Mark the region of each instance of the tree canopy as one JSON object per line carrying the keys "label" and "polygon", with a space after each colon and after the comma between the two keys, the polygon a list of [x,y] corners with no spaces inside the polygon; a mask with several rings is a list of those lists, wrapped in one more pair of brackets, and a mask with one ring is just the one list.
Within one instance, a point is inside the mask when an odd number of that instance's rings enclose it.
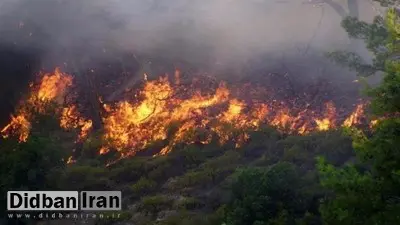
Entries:
{"label": "tree canopy", "polygon": [[[348,165],[342,168],[337,168],[327,163],[320,157],[318,165],[322,185],[331,191],[321,206],[321,213],[325,224],[363,224],[367,225],[384,224],[400,224],[400,218],[400,170],[400,119],[397,115],[400,111],[400,61],[398,57],[400,46],[400,13],[393,8],[388,10],[386,18],[381,20],[375,20],[373,25],[353,20],[348,20],[344,23],[354,25],[349,33],[350,35],[364,39],[369,49],[375,54],[378,64],[374,65],[374,69],[378,68],[384,72],[384,78],[381,84],[377,87],[368,91],[368,95],[372,98],[372,107],[374,115],[382,118],[371,135],[364,134],[360,131],[352,130],[354,147],[357,155],[357,163]],[[362,25],[356,29],[354,23]],[[384,48],[383,52],[379,52],[378,48]],[[366,30],[369,34],[365,35]]]}

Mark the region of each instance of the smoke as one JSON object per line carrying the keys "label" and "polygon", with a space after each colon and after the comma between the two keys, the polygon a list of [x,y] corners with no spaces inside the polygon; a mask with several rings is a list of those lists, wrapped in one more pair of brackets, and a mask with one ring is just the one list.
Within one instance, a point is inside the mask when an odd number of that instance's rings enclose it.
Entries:
{"label": "smoke", "polygon": [[[248,0],[67,0],[0,0],[0,45],[18,49],[21,54],[29,53],[29,58],[35,58],[33,68],[39,66],[47,71],[57,66],[65,66],[68,72],[78,73],[79,67],[96,68],[101,63],[119,62],[126,70],[131,64],[132,73],[147,73],[154,76],[166,72],[173,67],[194,68],[226,78],[249,76],[268,72],[292,73],[302,79],[321,76],[329,77],[334,80],[353,80],[347,71],[339,69],[323,58],[323,52],[340,49],[358,51],[365,54],[364,46],[349,40],[340,23],[344,16],[351,15],[370,20],[375,14],[367,2],[359,0],[348,0],[349,4],[344,4],[336,0]],[[16,60],[14,66],[20,67],[27,63]],[[122,90],[133,84],[135,80],[128,80]],[[142,69],[137,68],[137,64],[142,64]],[[164,64],[171,65],[167,69]]]}
{"label": "smoke", "polygon": [[[106,47],[167,58],[171,60],[220,64],[229,64],[246,61],[249,57],[266,52],[284,52],[290,55],[298,51],[307,54],[310,48],[322,51],[348,47],[350,42],[339,24],[345,12],[349,10],[346,4],[311,4],[302,0],[191,0],[87,0],[83,1],[73,0],[3,0],[0,9],[2,40],[4,42],[38,48],[46,52],[48,59],[53,61],[65,54],[71,54],[75,57],[84,56],[95,56]],[[373,17],[372,12],[365,7],[362,2],[353,0],[350,9],[367,17]],[[333,1],[325,0],[326,3],[333,3]]]}
{"label": "smoke", "polygon": [[[113,76],[121,71],[110,66],[113,62],[137,75],[145,72],[156,77],[174,67],[193,68],[229,79],[236,76],[248,78],[265,75],[269,72],[288,73],[305,82],[311,77],[323,76],[339,82],[342,89],[355,75],[333,65],[323,57],[323,52],[340,49],[352,50],[367,55],[362,44],[349,40],[340,23],[345,15],[357,16],[364,20],[370,20],[376,13],[365,0],[348,0],[348,5],[338,0],[255,0],[57,0],[0,0],[0,89],[3,118],[10,113],[33,74],[41,69],[52,70],[56,65],[77,75],[84,68],[110,68],[103,75],[102,83],[113,83]],[[136,82],[128,79],[124,87],[119,88],[121,92]],[[118,96],[120,92],[113,90],[108,100]]]}

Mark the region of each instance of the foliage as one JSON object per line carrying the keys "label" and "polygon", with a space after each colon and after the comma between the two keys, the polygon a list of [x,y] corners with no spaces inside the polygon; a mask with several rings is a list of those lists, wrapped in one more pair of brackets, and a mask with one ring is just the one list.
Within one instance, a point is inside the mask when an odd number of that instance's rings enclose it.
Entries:
{"label": "foliage", "polygon": [[182,197],[176,201],[175,204],[175,208],[185,210],[193,210],[202,206],[204,205],[197,199],[192,197]]}
{"label": "foliage", "polygon": [[26,143],[17,143],[17,140],[11,139],[1,140],[0,150],[2,154],[0,154],[0,192],[3,193],[0,198],[1,206],[0,216],[4,216],[6,201],[6,192],[12,190],[27,190],[31,191],[40,190],[57,190],[59,177],[64,167],[63,156],[59,146],[53,141],[51,139],[39,136],[31,135],[28,139]]}
{"label": "foliage", "polygon": [[[321,132],[303,136],[290,136],[283,140],[279,141],[279,145],[281,146],[283,153],[281,160],[291,162],[304,169],[313,169],[315,164],[315,155],[322,155],[327,158],[329,162],[339,165],[343,164],[347,160],[354,155],[353,149],[351,143],[351,138],[339,131],[330,131],[326,132]],[[336,143],[342,143],[339,145]]]}
{"label": "foliage", "polygon": [[[348,17],[342,21],[342,26],[347,32],[351,38],[360,39],[364,41],[368,50],[374,55],[372,62],[372,64],[366,63],[364,59],[356,53],[344,51],[337,51],[328,53],[328,56],[336,62],[349,68],[355,71],[361,76],[369,76],[374,74],[377,72],[386,70],[385,65],[388,59],[398,58],[400,53],[399,49],[394,46],[398,45],[400,26],[399,19],[395,17],[396,9],[388,9],[386,19],[380,16],[376,16],[371,24],[365,22],[352,17]],[[382,0],[388,2],[391,0]]]}
{"label": "foliage", "polygon": [[94,190],[92,191],[101,190],[111,190],[113,185],[113,181],[108,178],[108,174],[106,169],[101,167],[97,167],[85,165],[72,165],[63,172],[60,183],[60,186],[64,188],[76,190]]}
{"label": "foliage", "polygon": [[171,208],[172,206],[172,201],[168,196],[162,195],[157,195],[153,196],[146,196],[142,198],[140,204],[139,209],[149,215],[154,216],[162,210]]}
{"label": "foliage", "polygon": [[194,224],[199,225],[208,225],[208,218],[203,215],[199,214],[191,213],[187,211],[182,211],[174,215],[170,216],[164,220],[159,223],[159,225],[190,225]]}
{"label": "foliage", "polygon": [[395,6],[400,4],[400,1],[398,0],[373,0],[380,3],[380,5],[386,7],[391,6]]}
{"label": "foliage", "polygon": [[294,165],[287,163],[278,163],[269,169],[257,168],[248,168],[237,172],[237,177],[235,181],[232,185],[232,201],[227,205],[226,214],[226,223],[230,225],[241,224],[294,224],[296,218],[302,217],[306,212],[306,201],[299,189],[302,181],[297,174]]}
{"label": "foliage", "polygon": [[141,177],[135,184],[131,186],[131,190],[133,191],[136,196],[140,196],[142,194],[147,194],[155,189],[157,185],[158,184],[154,181],[144,177]]}
{"label": "foliage", "polygon": [[[337,168],[327,163],[321,157],[318,162],[318,166],[320,173],[321,184],[333,193],[328,195],[321,206],[321,213],[325,224],[363,224],[367,225],[384,224],[400,224],[400,218],[398,214],[400,210],[400,141],[400,119],[397,114],[400,110],[400,61],[396,58],[386,56],[384,69],[385,75],[381,85],[367,92],[372,98],[372,108],[374,113],[380,116],[385,115],[389,117],[379,122],[371,136],[364,135],[359,131],[355,132],[353,143],[356,152],[359,165],[347,165],[342,168]],[[400,17],[395,9],[390,9],[387,14],[385,24],[388,34],[384,43],[387,48],[387,53],[398,53],[400,48]]]}
{"label": "foliage", "polygon": [[233,172],[241,159],[240,154],[237,150],[235,151],[228,151],[223,155],[219,157],[213,158],[207,161],[194,170],[191,170],[184,174],[183,176],[177,177],[170,187],[173,189],[177,188],[179,189],[188,188],[196,186],[204,188],[212,186],[219,182],[229,174]]}

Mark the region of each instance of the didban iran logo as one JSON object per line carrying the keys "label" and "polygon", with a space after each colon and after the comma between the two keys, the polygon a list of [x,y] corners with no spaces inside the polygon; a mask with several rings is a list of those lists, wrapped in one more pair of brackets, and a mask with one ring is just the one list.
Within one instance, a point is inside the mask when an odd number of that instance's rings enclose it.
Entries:
{"label": "didban iran logo", "polygon": [[7,210],[10,211],[83,211],[120,211],[122,207],[121,204],[121,191],[80,191],[82,192],[74,191],[7,191]]}

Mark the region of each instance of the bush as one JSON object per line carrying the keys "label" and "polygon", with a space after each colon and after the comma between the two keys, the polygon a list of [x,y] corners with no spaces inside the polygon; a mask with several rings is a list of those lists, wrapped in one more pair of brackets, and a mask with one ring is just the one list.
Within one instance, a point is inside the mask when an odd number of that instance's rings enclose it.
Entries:
{"label": "bush", "polygon": [[207,216],[205,215],[193,213],[185,211],[182,211],[177,214],[166,218],[158,223],[160,225],[210,225],[207,220]]}
{"label": "bush", "polygon": [[214,178],[216,175],[216,171],[211,169],[205,169],[207,170],[197,171],[191,171],[180,177],[179,176],[174,184],[174,185],[173,189],[178,188],[180,189],[189,187],[200,186],[204,187],[214,182]]}
{"label": "bush", "polygon": [[146,215],[150,214],[150,215],[154,216],[159,212],[163,210],[168,209],[172,207],[172,200],[166,196],[162,195],[156,195],[154,196],[147,196],[142,198],[139,206],[139,210],[143,211]]}
{"label": "bush", "polygon": [[154,190],[157,186],[157,184],[155,181],[142,177],[135,184],[130,187],[130,190],[137,196],[144,194],[147,194]]}
{"label": "bush", "polygon": [[257,222],[257,224],[272,224],[284,221],[293,221],[306,212],[306,208],[305,204],[306,200],[300,191],[301,183],[295,168],[292,164],[286,163],[278,163],[269,169],[257,168],[248,168],[240,170],[236,173],[234,181],[231,186],[232,198],[227,206],[225,219],[227,223],[232,225],[253,224]]}
{"label": "bush", "polygon": [[145,165],[149,158],[147,157],[134,157],[118,162],[115,166],[111,168],[110,177],[112,180],[116,180],[120,182],[130,182],[138,180],[142,175],[146,173],[145,166]]}
{"label": "bush", "polygon": [[190,197],[182,197],[182,198],[176,201],[175,203],[175,207],[176,209],[185,210],[193,210],[203,206],[204,204],[201,203],[198,199]]}
{"label": "bush", "polygon": [[85,190],[111,190],[114,184],[108,177],[108,171],[103,167],[82,166],[76,165],[72,165],[67,169],[62,177],[61,183],[64,189]]}

